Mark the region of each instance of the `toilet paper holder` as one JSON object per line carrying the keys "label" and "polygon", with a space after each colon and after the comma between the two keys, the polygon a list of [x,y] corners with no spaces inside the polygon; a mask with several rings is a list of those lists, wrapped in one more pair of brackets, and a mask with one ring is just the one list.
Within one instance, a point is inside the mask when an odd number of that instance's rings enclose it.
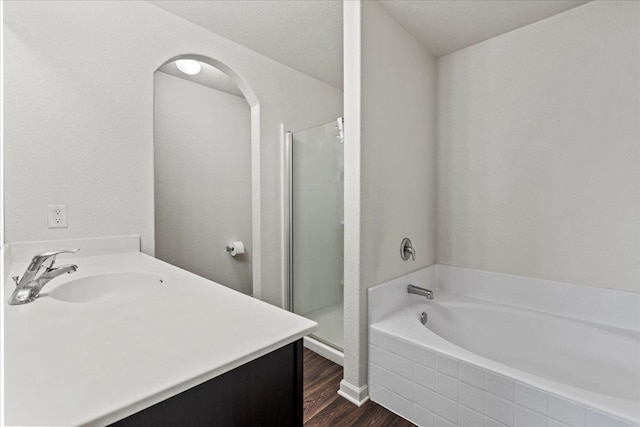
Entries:
{"label": "toilet paper holder", "polygon": [[226,245],[226,252],[228,252],[231,256],[235,257],[237,255],[241,255],[245,253],[245,248],[243,242],[239,241]]}

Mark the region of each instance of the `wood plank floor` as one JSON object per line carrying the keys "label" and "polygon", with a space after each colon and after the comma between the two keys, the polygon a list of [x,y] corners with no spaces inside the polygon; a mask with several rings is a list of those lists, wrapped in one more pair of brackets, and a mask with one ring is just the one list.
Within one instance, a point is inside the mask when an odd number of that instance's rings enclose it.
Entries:
{"label": "wood plank floor", "polygon": [[362,426],[381,427],[385,426],[412,427],[411,423],[373,402],[369,401],[359,408],[341,397],[337,393],[342,376],[342,367],[304,348],[304,425],[322,427]]}

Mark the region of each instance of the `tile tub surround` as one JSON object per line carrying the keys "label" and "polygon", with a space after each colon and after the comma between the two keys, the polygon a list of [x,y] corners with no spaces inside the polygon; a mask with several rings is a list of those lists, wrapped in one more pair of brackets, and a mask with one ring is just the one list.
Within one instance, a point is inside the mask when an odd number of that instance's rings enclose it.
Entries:
{"label": "tile tub surround", "polygon": [[542,390],[438,352],[422,348],[371,327],[369,349],[369,384],[371,400],[383,406],[420,426],[499,427],[639,427],[639,424],[615,418]]}
{"label": "tile tub surround", "polygon": [[[471,362],[475,359],[460,360],[434,348],[429,349],[426,343],[417,343],[393,333],[385,326],[392,315],[415,307],[416,299],[406,293],[407,283],[429,288],[435,291],[436,300],[443,287],[451,286],[447,279],[465,277],[461,282],[456,282],[457,290],[470,289],[486,299],[520,298],[526,302],[526,295],[535,291],[525,288],[533,279],[524,278],[514,286],[511,293],[500,295],[499,288],[506,285],[504,281],[493,283],[488,279],[493,273],[482,272],[435,265],[373,288],[369,292],[369,383],[371,399],[417,424],[427,426],[586,426],[590,427],[621,426],[638,426],[636,419],[619,419],[528,383],[503,376],[491,369],[491,364],[481,367]],[[590,306],[589,294],[594,288],[587,288],[585,295],[571,295],[571,291],[580,291],[584,286],[560,284],[564,295],[574,296],[581,305]],[[628,310],[617,321],[601,322],[618,325],[633,326],[638,311]],[[544,306],[544,299],[532,300],[540,306],[541,311],[552,312],[559,307]],[[610,319],[600,307],[595,314],[596,319]],[[580,317],[580,309],[567,311],[576,317]],[[631,303],[625,306],[632,308],[637,300],[632,293]],[[480,289],[473,289],[473,283],[483,283]],[[553,283],[542,281],[544,286],[550,287]]]}

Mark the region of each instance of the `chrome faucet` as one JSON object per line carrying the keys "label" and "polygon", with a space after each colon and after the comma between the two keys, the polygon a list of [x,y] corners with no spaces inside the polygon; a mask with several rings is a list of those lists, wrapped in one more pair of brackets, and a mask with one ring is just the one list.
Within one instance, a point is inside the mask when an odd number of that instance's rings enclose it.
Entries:
{"label": "chrome faucet", "polygon": [[[29,303],[37,299],[41,291],[46,284],[53,279],[65,273],[72,273],[78,270],[77,265],[66,265],[54,268],[57,255],[64,253],[76,253],[79,249],[39,253],[35,255],[20,280],[18,276],[13,277],[16,287],[8,301],[9,305],[17,305]],[[51,260],[50,264],[44,267],[44,271],[38,276],[38,274],[48,260]]]}
{"label": "chrome faucet", "polygon": [[409,284],[407,287],[407,292],[411,294],[415,294],[417,295],[424,296],[429,300],[433,300],[434,298],[433,292],[431,290],[413,285]]}

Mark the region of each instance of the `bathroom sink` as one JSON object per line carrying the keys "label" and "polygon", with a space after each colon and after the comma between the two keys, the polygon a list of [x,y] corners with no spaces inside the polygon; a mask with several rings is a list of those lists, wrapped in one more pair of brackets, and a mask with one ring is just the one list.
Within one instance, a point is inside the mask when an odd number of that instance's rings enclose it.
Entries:
{"label": "bathroom sink", "polygon": [[159,274],[144,272],[123,272],[119,273],[110,273],[84,277],[64,283],[49,292],[47,296],[61,301],[75,303],[81,303],[124,300],[128,300],[132,298],[148,296],[160,292],[166,284],[166,278]]}

